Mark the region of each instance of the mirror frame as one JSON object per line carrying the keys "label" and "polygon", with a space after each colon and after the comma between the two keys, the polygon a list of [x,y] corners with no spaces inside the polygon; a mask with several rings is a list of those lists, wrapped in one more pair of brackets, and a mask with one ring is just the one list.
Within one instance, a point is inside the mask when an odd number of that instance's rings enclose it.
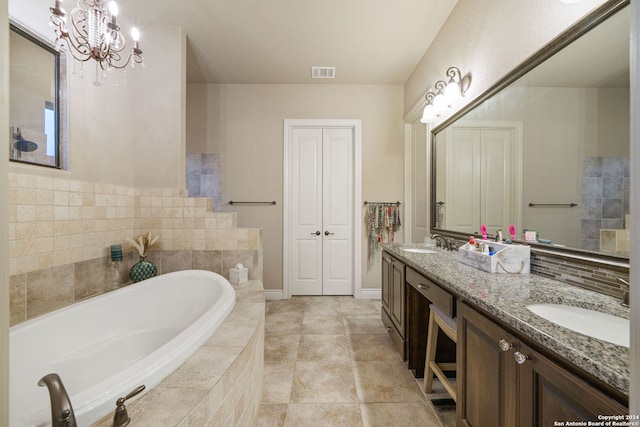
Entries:
{"label": "mirror frame", "polygon": [[[436,165],[436,149],[435,138],[437,134],[520,78],[537,66],[604,21],[630,4],[630,0],[610,0],[595,9],[556,37],[503,77],[495,84],[430,131],[431,156],[430,221],[430,232],[440,234],[458,240],[465,241],[470,237],[467,233],[435,228],[436,208],[436,179],[434,174]],[[629,269],[629,258],[617,255],[591,251],[575,248],[551,246],[534,242],[516,241],[531,246],[531,251],[540,253],[581,260],[594,264],[604,264],[624,269]]]}
{"label": "mirror frame", "polygon": [[23,25],[14,20],[10,19],[9,24],[9,30],[22,37],[53,56],[55,69],[53,77],[55,81],[55,99],[53,103],[55,110],[55,160],[54,164],[49,164],[23,160],[14,158],[10,156],[9,161],[13,162],[56,169],[63,169],[62,152],[62,131],[61,129],[62,121],[61,117],[62,113],[61,91],[62,87],[61,80],[62,77],[61,72],[61,53],[46,40],[32,32]]}

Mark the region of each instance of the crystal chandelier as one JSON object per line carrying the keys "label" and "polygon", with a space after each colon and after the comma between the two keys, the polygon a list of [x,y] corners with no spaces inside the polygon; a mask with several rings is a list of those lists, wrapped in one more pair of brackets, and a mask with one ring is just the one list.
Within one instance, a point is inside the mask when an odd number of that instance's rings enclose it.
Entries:
{"label": "crystal chandelier", "polygon": [[[130,63],[133,68],[137,64],[144,66],[142,52],[139,46],[140,32],[134,27],[131,31],[133,46],[128,55],[125,49],[126,42],[117,23],[118,7],[115,1],[110,1],[107,8],[105,0],[77,0],[77,7],[70,12],[70,32],[67,23],[67,15],[62,6],[62,0],[55,0],[55,6],[50,9],[51,14],[50,19],[56,35],[55,46],[64,47],[77,61],[86,62],[93,58],[96,62],[96,76],[99,68],[105,71],[126,68]],[[95,84],[99,85],[97,78]]]}

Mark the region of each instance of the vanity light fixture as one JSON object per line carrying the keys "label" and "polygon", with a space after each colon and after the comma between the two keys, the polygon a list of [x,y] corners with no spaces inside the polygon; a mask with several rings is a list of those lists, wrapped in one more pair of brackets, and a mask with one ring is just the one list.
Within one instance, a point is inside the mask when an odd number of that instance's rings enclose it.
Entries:
{"label": "vanity light fixture", "polygon": [[77,0],[77,6],[70,12],[70,29],[67,25],[67,15],[62,6],[62,0],[55,0],[55,6],[50,8],[50,19],[56,35],[55,43],[57,48],[63,47],[77,60],[83,63],[93,58],[96,62],[96,86],[100,85],[98,78],[99,70],[108,71],[115,69],[122,69],[130,65],[140,64],[144,67],[142,52],[139,46],[140,33],[136,27],[132,28],[131,33],[133,45],[128,55],[123,53],[126,43],[117,21],[119,10],[116,2],[112,1],[108,3],[104,0]]}
{"label": "vanity light fixture", "polygon": [[425,95],[425,99],[427,103],[424,109],[421,123],[429,123],[434,121],[444,112],[458,101],[463,98],[470,84],[471,79],[470,75],[464,76],[457,67],[451,67],[445,72],[448,78],[447,82],[440,80],[434,84],[435,91],[430,88]]}

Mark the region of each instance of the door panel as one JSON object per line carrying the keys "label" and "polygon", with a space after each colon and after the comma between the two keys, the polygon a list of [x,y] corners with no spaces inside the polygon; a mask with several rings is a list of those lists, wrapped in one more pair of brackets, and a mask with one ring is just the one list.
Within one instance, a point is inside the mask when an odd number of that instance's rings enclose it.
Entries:
{"label": "door panel", "polygon": [[353,140],[351,129],[324,129],[323,134],[323,242],[323,295],[349,295],[353,294],[351,277],[352,253],[352,211],[353,207],[352,165]]}
{"label": "door panel", "polygon": [[293,132],[294,143],[292,147],[291,182],[293,198],[291,208],[293,249],[291,264],[293,270],[291,275],[292,281],[292,293],[306,295],[320,295],[322,291],[322,234],[315,234],[322,231],[322,185],[320,169],[322,162],[322,129],[295,128]]}
{"label": "door panel", "polygon": [[451,136],[452,140],[447,143],[447,185],[445,205],[447,227],[468,233],[479,233],[480,203],[480,133],[472,130],[458,129],[453,129]]}

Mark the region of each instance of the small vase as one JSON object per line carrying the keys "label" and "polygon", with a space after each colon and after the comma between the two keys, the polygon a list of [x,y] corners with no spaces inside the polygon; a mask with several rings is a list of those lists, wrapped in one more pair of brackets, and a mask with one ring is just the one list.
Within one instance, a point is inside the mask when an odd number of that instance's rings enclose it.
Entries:
{"label": "small vase", "polygon": [[130,271],[129,274],[130,279],[134,282],[138,282],[155,276],[157,272],[157,269],[155,265],[147,260],[145,256],[141,256],[140,261],[133,266]]}

